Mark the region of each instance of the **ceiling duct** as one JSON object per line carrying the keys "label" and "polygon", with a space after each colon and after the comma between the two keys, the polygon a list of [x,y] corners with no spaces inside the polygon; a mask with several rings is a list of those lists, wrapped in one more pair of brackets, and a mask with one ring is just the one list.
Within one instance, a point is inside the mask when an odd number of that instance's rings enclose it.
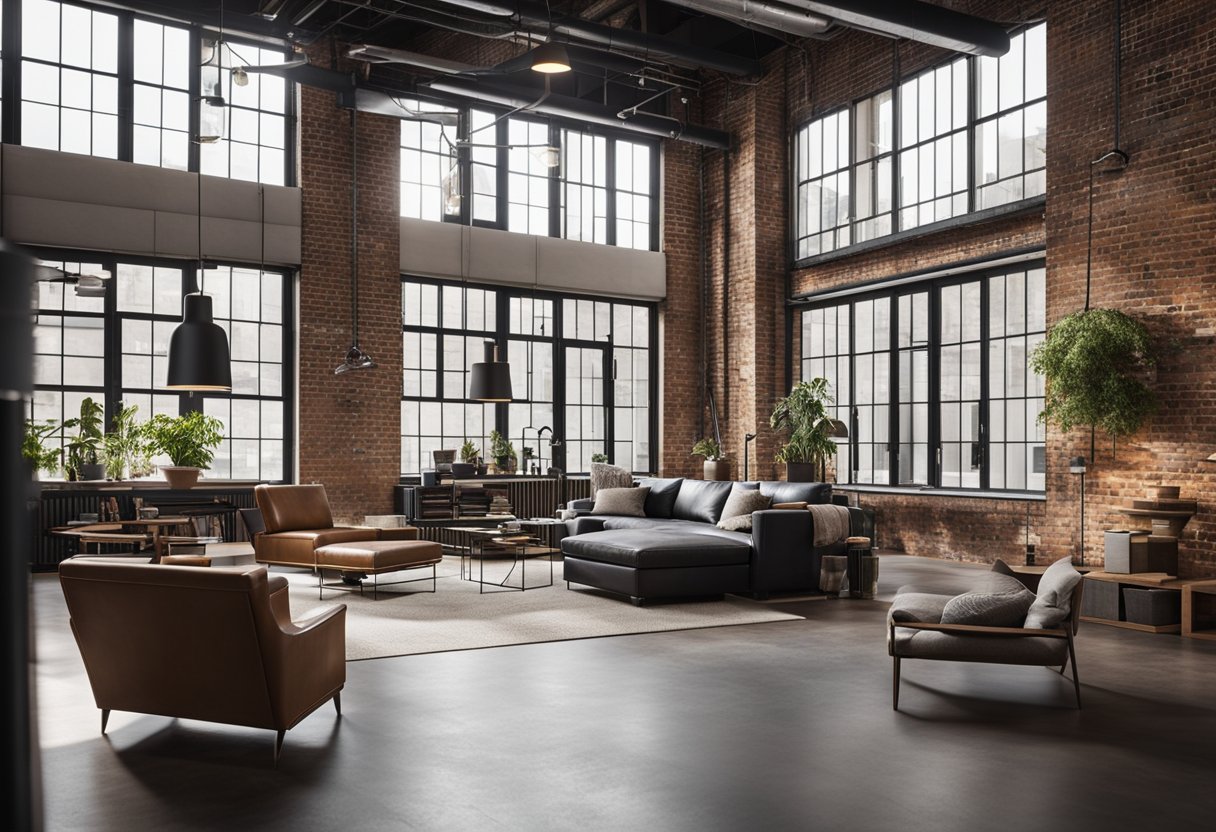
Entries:
{"label": "ceiling duct", "polygon": [[752,0],[676,0],[667,0],[674,4],[730,20],[742,26],[767,32],[776,32],[790,34],[800,37],[822,37],[832,25],[832,21],[825,17],[813,14],[804,9],[794,8],[789,5],[775,2],[758,2]]}
{"label": "ceiling duct", "polygon": [[386,63],[405,65],[429,71],[451,74],[463,74],[485,69],[474,65],[410,51],[368,44],[352,45],[347,52],[348,57],[377,64]]}
{"label": "ceiling duct", "polygon": [[582,43],[643,56],[647,59],[689,68],[706,68],[737,76],[757,76],[763,73],[763,65],[758,61],[630,29],[616,28],[572,17],[551,17],[544,5],[532,2],[465,2],[461,0],[432,0],[433,4],[460,9],[463,14],[473,11],[515,20],[521,28],[548,40],[575,44]]}
{"label": "ceiling duct", "polygon": [[617,112],[585,100],[552,94],[537,103],[534,93],[457,77],[435,79],[427,85],[434,92],[474,99],[506,107],[525,109],[532,113],[604,125],[631,132],[665,138],[674,138],[718,149],[730,149],[730,133],[697,125],[686,124],[670,117],[640,111],[626,119],[619,118]]}
{"label": "ceiling duct", "polygon": [[[905,0],[898,2],[882,0],[781,0],[768,5],[793,7],[830,18],[844,25],[890,36],[916,41],[967,54],[994,57],[1005,55],[1010,44],[1008,32],[997,23],[919,0]],[[679,0],[673,0],[679,4],[690,5]]]}

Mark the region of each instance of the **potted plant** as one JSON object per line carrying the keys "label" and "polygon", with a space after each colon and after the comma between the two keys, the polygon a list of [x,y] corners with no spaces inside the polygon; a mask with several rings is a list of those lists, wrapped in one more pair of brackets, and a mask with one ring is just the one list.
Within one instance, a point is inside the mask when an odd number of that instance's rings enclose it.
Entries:
{"label": "potted plant", "polygon": [[459,450],[459,456],[462,462],[453,462],[452,467],[452,474],[456,477],[463,477],[472,476],[477,473],[477,458],[480,450],[470,441],[466,439]]}
{"label": "potted plant", "polygon": [[727,481],[731,479],[730,467],[718,440],[707,436],[697,441],[692,448],[691,455],[703,457],[703,476],[705,480]]}
{"label": "potted plant", "polygon": [[193,411],[173,417],[158,413],[144,426],[152,452],[168,455],[173,465],[160,467],[171,488],[188,489],[196,483],[203,469],[208,468],[214,457],[214,450],[221,444],[223,423],[217,418],[198,411]]}
{"label": "potted plant", "polygon": [[139,406],[120,403],[111,424],[111,430],[104,435],[104,456],[107,478],[118,480],[130,478],[139,467],[140,459],[147,456],[144,426],[134,421]]}
{"label": "potted plant", "polygon": [[85,397],[81,403],[79,416],[63,423],[64,430],[75,429],[77,433],[67,441],[67,462],[64,469],[69,480],[100,480],[105,478],[105,466],[99,460],[104,440],[102,429],[104,408],[91,397]]}
{"label": "potted plant", "polygon": [[1100,427],[1114,439],[1135,433],[1155,408],[1154,398],[1146,382],[1147,371],[1156,362],[1150,335],[1141,323],[1116,310],[1097,308],[1071,314],[1063,318],[1050,329],[1045,339],[1031,354],[1029,366],[1046,380],[1045,408],[1039,417],[1040,421],[1054,424],[1065,432],[1079,426]]}
{"label": "potted plant", "polygon": [[46,446],[46,441],[59,430],[56,420],[46,420],[41,423],[31,419],[26,419],[24,427],[24,433],[22,445],[22,454],[31,463],[35,476],[43,472],[52,476],[60,469],[61,449]]}
{"label": "potted plant", "polygon": [[837,448],[834,438],[836,423],[828,414],[827,408],[834,400],[829,392],[827,379],[816,378],[810,381],[799,381],[788,395],[778,400],[770,417],[770,426],[776,430],[789,430],[789,437],[775,455],[775,461],[786,464],[787,482],[812,482],[824,478],[821,472],[828,457],[836,454]]}
{"label": "potted plant", "polygon": [[491,430],[490,434],[491,450],[491,455],[494,460],[497,470],[501,473],[509,473],[512,469],[517,458],[516,452],[512,444],[496,430]]}
{"label": "potted plant", "polygon": [[608,463],[608,458],[607,454],[598,452],[591,455],[591,462],[596,463]]}

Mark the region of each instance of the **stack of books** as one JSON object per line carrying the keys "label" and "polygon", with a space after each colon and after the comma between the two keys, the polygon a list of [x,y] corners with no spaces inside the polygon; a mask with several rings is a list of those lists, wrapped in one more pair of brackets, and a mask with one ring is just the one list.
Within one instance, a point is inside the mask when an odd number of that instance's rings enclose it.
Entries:
{"label": "stack of books", "polygon": [[484,517],[489,514],[491,503],[491,498],[480,485],[460,485],[457,490],[456,506],[458,517]]}
{"label": "stack of books", "polygon": [[489,513],[495,515],[513,515],[513,510],[509,498],[508,493],[506,489],[485,489],[490,498],[489,509]]}

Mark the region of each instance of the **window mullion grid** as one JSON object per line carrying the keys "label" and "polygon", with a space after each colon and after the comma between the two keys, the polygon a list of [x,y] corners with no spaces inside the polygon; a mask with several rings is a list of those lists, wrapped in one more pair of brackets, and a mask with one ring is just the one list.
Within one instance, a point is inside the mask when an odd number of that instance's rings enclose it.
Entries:
{"label": "window mullion grid", "polygon": [[[617,210],[616,155],[617,140],[609,138],[605,141],[606,198],[607,202],[606,209],[606,244],[617,246],[617,230],[616,226]],[[652,164],[652,170],[656,167]]]}
{"label": "window mullion grid", "polygon": [[117,106],[118,114],[117,159],[125,161],[133,161],[134,132],[134,17],[130,12],[118,15],[118,94]]}
{"label": "window mullion grid", "polygon": [[990,486],[990,465],[989,428],[990,394],[990,352],[989,343],[990,333],[989,308],[989,275],[983,272],[978,278],[980,285],[980,336],[979,347],[980,369],[979,438],[981,459],[980,474],[980,488],[987,490]]}
{"label": "window mullion grid", "polygon": [[[979,79],[978,59],[967,59],[967,71],[968,87],[966,99],[967,103],[967,120],[966,129],[967,139],[965,143],[967,150],[967,209],[969,213],[977,210],[978,206],[975,169],[976,165],[976,151],[978,108],[976,101]],[[983,471],[980,478],[984,478]]]}
{"label": "window mullion grid", "polygon": [[928,400],[929,404],[928,411],[929,448],[931,455],[929,460],[928,485],[940,488],[943,459],[940,422],[941,410],[941,364],[940,360],[941,342],[941,315],[940,286],[935,284],[928,290],[928,361],[930,382]]}

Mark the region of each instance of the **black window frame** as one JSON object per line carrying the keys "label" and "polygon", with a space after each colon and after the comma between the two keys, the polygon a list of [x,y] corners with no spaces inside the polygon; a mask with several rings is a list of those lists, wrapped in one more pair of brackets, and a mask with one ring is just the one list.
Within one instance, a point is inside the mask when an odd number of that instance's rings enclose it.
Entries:
{"label": "black window frame", "polygon": [[[61,3],[113,15],[118,18],[118,112],[117,161],[133,162],[134,120],[134,20],[140,20],[187,29],[190,35],[189,58],[190,136],[198,135],[199,113],[201,42],[217,38],[217,30],[167,16],[159,16],[82,0],[56,0]],[[22,52],[22,0],[0,0],[0,12],[3,16],[3,43],[0,56],[3,68],[0,95],[0,141],[7,144],[21,145],[21,65],[24,59]],[[285,101],[283,115],[285,122],[283,187],[296,185],[297,155],[296,141],[298,118],[295,85],[288,81],[284,86]],[[240,47],[278,48],[274,45],[224,32],[224,41]],[[198,172],[200,167],[200,150],[197,142],[189,141],[187,172]],[[283,46],[283,52],[286,57],[290,51]]]}
{"label": "black window frame", "polygon": [[[588,300],[648,309],[647,343],[649,374],[649,470],[633,472],[647,475],[657,470],[658,436],[658,304],[651,301],[622,298],[597,297],[506,285],[401,274],[401,286],[407,283],[495,291],[495,327],[490,338],[497,344],[501,356],[507,356],[510,340],[553,343],[553,436],[564,441],[566,435],[565,348],[570,347],[591,347],[604,349],[606,357],[604,379],[605,435],[604,450],[610,462],[615,461],[613,352],[617,345],[612,335],[614,326],[610,312],[608,340],[590,340],[564,337],[564,300]],[[512,333],[510,329],[510,302],[513,297],[553,301],[553,333],[549,335]],[[439,327],[426,324],[406,324],[402,315],[402,332],[457,334],[480,338],[488,336],[486,330],[458,329],[442,326],[442,296],[439,305]],[[494,404],[493,427],[514,443],[521,439],[520,434],[508,432],[524,427],[508,425],[510,403]],[[473,403],[470,399],[443,397],[441,385],[437,384],[434,395],[406,396],[402,387],[401,401]],[[442,343],[438,341],[436,373],[441,380],[443,372]],[[401,482],[417,477],[419,472],[401,472]],[[566,475],[588,472],[566,470]],[[487,449],[481,448],[483,457],[488,457]],[[638,349],[632,346],[621,345],[625,349]],[[420,459],[420,466],[425,467],[425,461]]]}
{"label": "black window frame", "polygon": [[[85,392],[100,390],[104,400],[104,424],[108,426],[123,398],[124,384],[122,373],[123,350],[122,325],[126,319],[179,324],[181,319],[180,307],[172,313],[122,311],[118,310],[117,285],[117,264],[172,268],[182,272],[182,294],[198,291],[199,261],[58,248],[31,248],[30,253],[39,260],[77,262],[100,264],[111,276],[110,285],[104,297],[102,313],[71,313],[102,319],[104,335],[104,379],[98,386],[36,384],[34,389]],[[293,269],[225,260],[214,265],[282,274],[282,370],[280,396],[267,396],[239,393],[179,392],[152,387],[152,395],[178,397],[178,414],[204,410],[205,399],[250,400],[275,399],[283,402],[283,478],[266,482],[293,482],[295,474],[296,353],[295,348],[295,282]],[[64,292],[72,291],[71,284],[64,284]]]}
{"label": "black window frame", "polygon": [[[1037,496],[1045,493],[1046,488],[1012,488],[992,485],[992,402],[1023,401],[1023,407],[1042,396],[1031,396],[1028,385],[1021,396],[993,395],[991,384],[990,349],[995,341],[1007,341],[1010,336],[990,332],[991,305],[989,288],[992,278],[1047,270],[1045,253],[1012,263],[977,264],[958,273],[912,280],[895,279],[870,285],[851,293],[829,292],[821,299],[812,298],[801,304],[798,314],[805,317],[814,310],[847,307],[849,342],[847,353],[840,349],[830,357],[847,356],[849,398],[847,414],[838,416],[849,426],[849,437],[840,443],[847,445],[848,471],[837,471],[837,482],[852,488],[876,488],[912,491],[933,490],[982,494],[991,493]],[[943,485],[941,366],[942,328],[941,290],[978,281],[981,297],[979,347],[979,437],[972,451],[980,461],[978,486]],[[856,303],[889,298],[888,378],[888,424],[886,442],[888,477],[886,482],[860,482],[853,479],[859,463],[860,441],[856,399],[857,381],[857,328]],[[929,474],[926,482],[900,482],[900,368],[899,355],[900,299],[927,291],[928,337],[923,347],[928,353],[928,402],[927,451]],[[806,380],[815,356],[809,355],[806,337],[802,337],[799,360],[799,378]],[[1046,444],[1030,438],[1030,431],[1036,429],[1028,421],[1024,440],[1003,440],[1003,445],[1023,444],[1032,455],[1031,446]],[[1044,279],[1043,313],[1045,321],[1046,283]],[[802,316],[797,321],[798,330],[805,332]],[[1037,330],[1023,332],[1026,338],[1041,333]],[[1028,366],[1029,349],[1022,360]]]}

